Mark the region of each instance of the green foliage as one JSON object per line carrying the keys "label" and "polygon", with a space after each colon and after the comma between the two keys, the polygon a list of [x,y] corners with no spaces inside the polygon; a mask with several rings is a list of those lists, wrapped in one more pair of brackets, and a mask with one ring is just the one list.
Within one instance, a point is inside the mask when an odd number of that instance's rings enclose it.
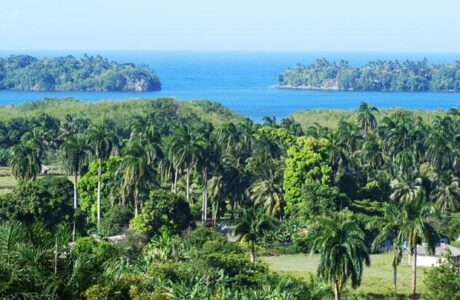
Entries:
{"label": "green foliage", "polygon": [[321,255],[320,261],[317,272],[320,277],[334,285],[336,293],[336,298],[340,299],[340,293],[349,280],[353,289],[361,285],[361,281],[364,265],[370,266],[370,259],[367,247],[364,242],[364,234],[351,216],[349,211],[345,210],[339,213],[335,213],[330,217],[323,217],[318,224],[318,228],[312,232],[313,245],[312,246],[312,251],[318,251]]}
{"label": "green foliage", "polygon": [[315,183],[308,183],[304,185],[301,197],[292,210],[292,216],[299,218],[305,217],[310,218],[319,215],[326,214],[333,211],[338,211],[343,209],[348,206],[349,200],[346,194],[342,193],[337,187],[332,187],[328,185]]}
{"label": "green foliage", "polygon": [[[101,185],[101,197],[102,213],[104,214],[114,203],[122,203],[119,182],[119,177],[117,171],[121,164],[122,158],[114,156],[103,162],[103,169]],[[97,209],[96,205],[97,195],[97,183],[98,161],[94,161],[89,164],[87,172],[83,175],[79,181],[79,196],[81,209],[87,213],[91,222],[96,224],[96,217]]]}
{"label": "green foliage", "polygon": [[343,60],[331,63],[324,59],[320,59],[315,62],[307,66],[299,64],[293,68],[289,68],[282,73],[279,77],[279,85],[282,87],[327,90],[349,90],[372,91],[456,91],[460,90],[460,76],[459,78],[460,63],[456,62],[448,64],[431,64],[425,59],[421,61],[415,62],[407,60],[403,62],[395,61],[384,61],[370,62],[360,67],[351,66],[348,62]]}
{"label": "green foliage", "polygon": [[19,55],[15,56],[11,56],[5,59],[0,59],[0,69],[4,70],[2,79],[0,76],[0,88],[16,90],[55,91],[73,90],[74,91],[155,91],[161,89],[161,84],[158,76],[145,66],[137,66],[133,64],[119,64],[113,61],[108,60],[99,56],[94,57],[85,55],[79,59],[69,55],[60,57],[39,59],[25,55]]}
{"label": "green foliage", "polygon": [[136,230],[138,230],[150,236],[152,236],[161,232],[166,232],[170,234],[176,234],[187,228],[191,225],[191,214],[189,206],[181,197],[171,192],[163,190],[152,190],[149,195],[149,199],[145,203],[141,213],[132,220],[130,227]]}
{"label": "green foliage", "polygon": [[424,282],[426,287],[426,291],[423,295],[423,299],[437,300],[450,299],[448,300],[460,299],[460,266],[453,261],[452,257],[447,256],[447,262],[446,262],[437,267],[432,268],[427,271],[425,275]]}
{"label": "green foliage", "polygon": [[11,153],[7,149],[1,148],[0,149],[0,166],[7,166],[10,161],[11,157]]}
{"label": "green foliage", "polygon": [[15,187],[11,193],[5,195],[0,198],[0,214],[4,216],[8,219],[14,219],[29,224],[40,222],[51,228],[63,222],[71,222],[73,218],[72,198],[73,192],[73,185],[67,178],[48,176],[39,178],[35,181],[22,181]]}
{"label": "green foliage", "polygon": [[119,254],[116,248],[109,243],[104,241],[97,240],[91,237],[83,237],[76,240],[73,246],[71,255],[74,260],[83,262],[76,276],[80,286],[79,289],[83,291],[94,283],[100,282],[104,268],[104,264],[108,261],[118,256]]}
{"label": "green foliage", "polygon": [[109,209],[102,220],[99,230],[99,233],[104,236],[108,236],[120,234],[125,232],[128,227],[129,223],[133,216],[133,212],[131,208],[125,206],[119,205],[115,205]]}
{"label": "green foliage", "polygon": [[286,210],[287,214],[295,213],[296,207],[301,200],[302,191],[305,184],[312,183],[328,184],[331,180],[331,168],[328,162],[329,141],[325,139],[317,139],[310,137],[299,137],[294,145],[287,152],[286,164],[283,187],[285,192]]}

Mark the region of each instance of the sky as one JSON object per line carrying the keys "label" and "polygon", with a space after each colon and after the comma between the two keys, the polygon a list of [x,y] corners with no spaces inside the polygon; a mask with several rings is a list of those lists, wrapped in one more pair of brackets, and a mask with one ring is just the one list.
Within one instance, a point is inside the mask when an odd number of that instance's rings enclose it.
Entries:
{"label": "sky", "polygon": [[460,53],[460,1],[456,0],[298,0],[88,0],[0,0],[0,50],[142,50],[179,51],[348,51],[445,52]]}

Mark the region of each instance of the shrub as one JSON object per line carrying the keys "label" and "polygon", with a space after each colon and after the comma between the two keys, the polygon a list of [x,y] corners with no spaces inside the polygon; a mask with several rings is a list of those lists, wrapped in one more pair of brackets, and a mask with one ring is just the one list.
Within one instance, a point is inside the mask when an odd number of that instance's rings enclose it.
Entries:
{"label": "shrub", "polygon": [[189,227],[192,219],[189,206],[184,200],[177,195],[171,192],[163,190],[154,190],[150,192],[149,199],[145,202],[141,213],[130,221],[130,227],[144,233],[150,237],[161,232],[165,232],[168,234],[173,235],[179,233]]}
{"label": "shrub", "polygon": [[22,181],[14,188],[12,192],[0,198],[0,214],[9,219],[15,219],[23,222],[29,224],[36,222],[41,222],[49,228],[63,222],[70,222],[73,220],[74,210],[72,206],[73,192],[73,185],[67,178],[51,176],[41,177],[34,181]]}
{"label": "shrub", "polygon": [[426,290],[423,296],[425,300],[426,299],[434,300],[455,299],[460,299],[460,266],[454,263],[451,257],[447,257],[447,262],[437,267],[432,268],[426,272],[424,280]]}
{"label": "shrub", "polygon": [[101,222],[99,233],[104,236],[109,236],[123,233],[128,227],[130,221],[133,216],[132,208],[125,206],[120,205],[116,205],[111,207],[105,215]]}

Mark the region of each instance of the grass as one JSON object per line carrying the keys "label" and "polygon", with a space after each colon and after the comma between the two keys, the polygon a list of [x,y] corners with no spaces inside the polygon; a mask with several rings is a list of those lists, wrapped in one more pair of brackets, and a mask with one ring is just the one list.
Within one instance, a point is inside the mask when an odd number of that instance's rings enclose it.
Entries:
{"label": "grass", "polygon": [[[398,285],[398,294],[396,298],[393,294],[393,276],[391,264],[392,260],[392,253],[388,254],[371,255],[371,266],[365,269],[363,273],[362,284],[358,289],[354,290],[349,289],[349,298],[354,299],[408,299],[411,292],[411,268],[407,260],[407,256],[404,257],[402,262],[398,269],[397,283]],[[319,262],[319,255],[296,254],[294,255],[284,255],[269,257],[262,257],[263,261],[267,262],[272,270],[277,272],[286,273],[298,277],[308,277],[316,274],[316,269]],[[423,279],[425,268],[419,267],[417,270],[417,289],[418,293],[423,293],[424,288]]]}
{"label": "grass", "polygon": [[16,181],[14,177],[12,176],[9,168],[7,167],[0,167],[0,195],[9,192],[16,185]]}

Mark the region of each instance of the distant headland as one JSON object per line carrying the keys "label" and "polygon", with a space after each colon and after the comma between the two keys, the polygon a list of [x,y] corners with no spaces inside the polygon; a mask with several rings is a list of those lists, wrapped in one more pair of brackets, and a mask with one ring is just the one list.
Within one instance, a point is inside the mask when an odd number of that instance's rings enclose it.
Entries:
{"label": "distant headland", "polygon": [[121,64],[107,59],[100,56],[91,56],[85,55],[80,58],[76,58],[70,55],[66,56],[39,59],[35,57],[27,55],[13,55],[6,58],[0,58],[0,90],[43,91],[133,91],[137,92],[156,91],[161,90],[161,83],[158,76],[149,68],[143,65],[141,66],[129,63]]}
{"label": "distant headland", "polygon": [[400,91],[423,92],[429,91],[448,92],[460,92],[460,61],[447,64],[430,64],[427,59],[419,61],[413,61],[407,60],[401,63],[397,60],[391,61],[372,61],[360,67],[351,66],[347,61],[343,60],[336,62],[330,62],[325,59],[320,59],[309,65],[303,65],[299,64],[294,67],[289,68],[279,75],[277,88],[316,90],[361,91]]}

